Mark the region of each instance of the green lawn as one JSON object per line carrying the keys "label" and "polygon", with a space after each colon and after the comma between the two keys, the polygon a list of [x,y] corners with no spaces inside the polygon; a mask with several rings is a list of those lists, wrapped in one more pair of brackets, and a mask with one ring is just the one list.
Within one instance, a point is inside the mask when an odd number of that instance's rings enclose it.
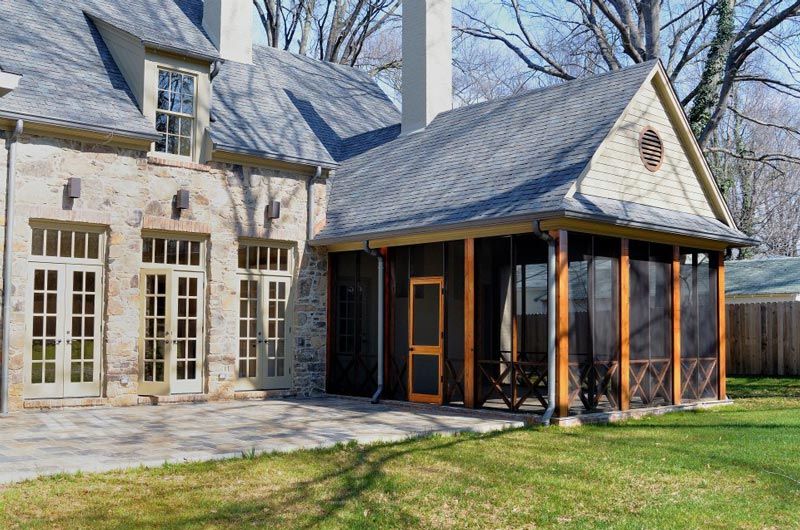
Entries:
{"label": "green lawn", "polygon": [[165,466],[159,469],[45,478],[0,489],[0,528],[129,528],[133,527],[208,528],[265,527],[380,528],[536,528],[544,526],[575,528],[800,528],[800,379],[766,380],[730,380],[729,392],[737,404],[709,411],[681,413],[612,425],[575,428],[523,429],[494,434],[429,438],[394,444],[343,447],[209,463]]}

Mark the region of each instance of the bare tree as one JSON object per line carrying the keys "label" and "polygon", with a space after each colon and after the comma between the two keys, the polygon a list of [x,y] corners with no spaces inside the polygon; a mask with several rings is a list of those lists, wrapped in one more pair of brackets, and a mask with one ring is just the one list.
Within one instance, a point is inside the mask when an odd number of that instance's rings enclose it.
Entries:
{"label": "bare tree", "polygon": [[[269,46],[296,51],[303,55],[313,56],[321,60],[354,66],[359,63],[359,57],[370,39],[383,29],[396,23],[400,0],[253,0],[266,35],[266,41]],[[386,63],[395,62],[393,58]]]}
{"label": "bare tree", "polygon": [[[499,4],[491,0],[469,0],[457,11],[456,28],[462,36],[476,37],[489,45],[499,45],[531,74],[530,83],[549,84],[659,58],[682,97],[682,102],[701,146],[714,161],[719,185],[736,206],[734,216],[746,233],[761,235],[760,231],[786,233],[788,245],[796,250],[797,238],[792,239],[790,216],[786,213],[797,206],[792,198],[780,212],[768,212],[759,205],[765,194],[787,194],[795,198],[800,165],[796,127],[786,121],[800,105],[800,0],[587,0],[500,0]],[[770,112],[743,95],[758,93],[763,101],[786,100],[783,112]],[[735,93],[742,95],[737,102],[733,101]],[[772,242],[765,249],[776,248]]]}

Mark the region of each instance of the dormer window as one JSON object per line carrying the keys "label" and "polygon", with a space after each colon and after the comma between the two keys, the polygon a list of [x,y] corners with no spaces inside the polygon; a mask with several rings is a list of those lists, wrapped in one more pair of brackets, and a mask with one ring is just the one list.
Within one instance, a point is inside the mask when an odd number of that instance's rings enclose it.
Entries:
{"label": "dormer window", "polygon": [[156,129],[162,136],[155,144],[155,151],[183,156],[192,156],[194,133],[196,82],[195,76],[165,69],[158,69],[158,90],[156,116]]}

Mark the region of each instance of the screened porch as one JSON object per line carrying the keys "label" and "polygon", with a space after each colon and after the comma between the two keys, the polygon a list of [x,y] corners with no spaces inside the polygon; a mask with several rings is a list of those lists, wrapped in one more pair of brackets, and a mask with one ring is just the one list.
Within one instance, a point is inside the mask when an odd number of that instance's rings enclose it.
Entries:
{"label": "screened porch", "polygon": [[[327,391],[333,394],[372,396],[378,384],[378,319],[383,318],[383,398],[540,414],[548,407],[548,334],[555,332],[556,416],[566,416],[718,400],[724,393],[724,367],[719,357],[724,320],[720,320],[721,293],[724,277],[720,252],[688,247],[560,230],[551,232],[552,244],[531,233],[381,248],[386,274],[379,278],[377,259],[360,250],[329,254],[329,305]],[[548,244],[555,246],[556,319],[554,331],[548,324]],[[384,303],[380,311],[377,306],[379,282],[384,285]]]}

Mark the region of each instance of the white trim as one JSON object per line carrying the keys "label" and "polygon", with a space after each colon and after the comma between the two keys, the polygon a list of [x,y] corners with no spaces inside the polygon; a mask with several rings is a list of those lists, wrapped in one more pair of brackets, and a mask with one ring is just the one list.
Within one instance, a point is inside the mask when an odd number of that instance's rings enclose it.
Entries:
{"label": "white trim", "polygon": [[22,76],[8,72],[4,72],[0,71],[0,92],[9,92],[17,89]]}

